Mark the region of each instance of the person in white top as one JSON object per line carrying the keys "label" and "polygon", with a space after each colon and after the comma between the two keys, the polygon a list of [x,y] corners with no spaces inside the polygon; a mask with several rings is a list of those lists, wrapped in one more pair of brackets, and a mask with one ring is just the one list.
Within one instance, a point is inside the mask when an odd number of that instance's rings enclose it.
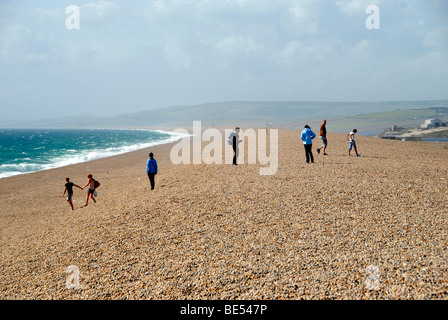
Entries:
{"label": "person in white top", "polygon": [[357,132],[357,129],[354,129],[353,131],[348,134],[347,135],[347,139],[349,142],[349,155],[350,157],[352,148],[354,148],[355,152],[358,157],[361,155],[359,154],[358,153],[356,143],[354,137],[354,136]]}

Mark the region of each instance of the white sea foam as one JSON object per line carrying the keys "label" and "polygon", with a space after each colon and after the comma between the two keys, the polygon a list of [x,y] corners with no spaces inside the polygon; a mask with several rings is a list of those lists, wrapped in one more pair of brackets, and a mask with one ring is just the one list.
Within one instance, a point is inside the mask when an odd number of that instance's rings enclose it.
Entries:
{"label": "white sea foam", "polygon": [[[29,173],[61,167],[107,157],[125,153],[150,147],[152,146],[166,144],[174,142],[185,136],[184,134],[159,130],[150,130],[150,131],[162,133],[171,135],[167,139],[149,142],[150,143],[140,143],[119,147],[112,147],[104,149],[95,149],[83,151],[73,155],[73,153],[57,157],[52,158],[49,163],[42,164],[34,163],[29,163],[7,164],[0,165],[0,178],[8,177],[16,175]],[[71,149],[69,150],[72,152],[75,150]]]}

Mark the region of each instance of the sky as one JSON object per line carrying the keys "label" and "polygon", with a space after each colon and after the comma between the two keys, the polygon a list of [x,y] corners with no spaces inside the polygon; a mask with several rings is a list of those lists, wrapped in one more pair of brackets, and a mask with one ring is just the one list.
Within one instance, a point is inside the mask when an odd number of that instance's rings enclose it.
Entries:
{"label": "sky", "polygon": [[[115,115],[174,105],[189,105],[225,101],[359,101],[434,100],[448,98],[448,1],[444,0],[151,0],[84,1],[46,0],[1,0],[0,5],[0,119],[6,120]],[[375,11],[365,9],[374,4]]]}

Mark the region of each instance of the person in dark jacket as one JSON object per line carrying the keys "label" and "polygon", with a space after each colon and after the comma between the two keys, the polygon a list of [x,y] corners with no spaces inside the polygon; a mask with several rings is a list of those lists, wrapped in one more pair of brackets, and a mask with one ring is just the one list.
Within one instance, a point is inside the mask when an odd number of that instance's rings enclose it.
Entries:
{"label": "person in dark jacket", "polygon": [[229,137],[228,138],[228,143],[233,146],[232,147],[234,152],[233,163],[231,164],[236,165],[237,165],[237,160],[239,153],[239,151],[238,144],[242,142],[242,141],[239,137],[240,128],[238,127],[236,127],[234,131],[230,133]]}
{"label": "person in dark jacket", "polygon": [[64,191],[61,197],[65,197],[64,196],[67,191],[67,201],[70,206],[72,211],[74,210],[72,199],[73,197],[73,187],[76,187],[82,190],[82,187],[79,186],[69,181],[71,180],[67,177]]}
{"label": "person in dark jacket", "polygon": [[155,184],[155,176],[158,172],[158,170],[157,161],[153,158],[154,154],[152,153],[153,152],[149,153],[149,158],[147,161],[147,166],[146,170],[151,186],[151,190],[154,190]]}
{"label": "person in dark jacket", "polygon": [[309,163],[311,159],[311,163],[314,163],[314,159],[312,151],[312,141],[316,136],[316,135],[311,129],[308,125],[305,125],[304,129],[301,134],[301,139],[303,142],[305,150],[306,156],[306,162]]}

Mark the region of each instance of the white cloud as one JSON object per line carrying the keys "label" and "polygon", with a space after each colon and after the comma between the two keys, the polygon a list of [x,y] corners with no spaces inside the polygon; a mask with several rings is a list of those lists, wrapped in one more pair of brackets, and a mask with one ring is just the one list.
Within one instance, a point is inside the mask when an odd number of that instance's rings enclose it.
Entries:
{"label": "white cloud", "polygon": [[370,5],[377,5],[379,4],[379,0],[336,0],[336,4],[340,11],[345,14],[350,15],[361,15],[365,14],[365,12],[366,8]]}
{"label": "white cloud", "polygon": [[183,47],[180,42],[172,39],[163,47],[163,55],[166,60],[172,68],[177,69],[189,69],[191,66],[191,59],[189,55]]}
{"label": "white cloud", "polygon": [[108,1],[100,0],[100,1],[84,4],[79,6],[80,16],[84,19],[101,19],[110,18],[111,15],[116,15],[119,11],[120,7],[116,3]]}
{"label": "white cloud", "polygon": [[246,53],[257,50],[258,46],[255,41],[251,36],[231,36],[220,39],[216,45],[216,49],[221,53],[230,54]]}
{"label": "white cloud", "polygon": [[371,43],[370,45],[369,41],[362,39],[364,40],[359,41],[356,45],[351,48],[350,49],[350,53],[355,56],[364,56],[368,54],[370,47],[371,49]]}
{"label": "white cloud", "polygon": [[448,25],[443,25],[445,26],[440,26],[433,29],[426,34],[423,40],[423,44],[428,47],[440,50],[441,51],[448,52]]}
{"label": "white cloud", "polygon": [[282,49],[275,53],[276,62],[279,66],[296,68],[299,66],[299,70],[305,68],[318,68],[319,64],[323,63],[326,64],[334,62],[338,54],[333,43],[326,42],[310,44],[306,42],[298,40],[294,40],[287,43]]}
{"label": "white cloud", "polygon": [[42,34],[29,27],[19,24],[11,24],[0,31],[0,60],[11,63],[25,63],[43,61],[50,58],[48,47]]}
{"label": "white cloud", "polygon": [[8,56],[15,53],[15,51],[19,51],[22,42],[30,37],[31,33],[31,29],[22,25],[18,24],[11,24],[5,28],[0,31],[0,51],[3,56]]}
{"label": "white cloud", "polygon": [[[412,83],[429,92],[423,96],[445,97],[448,92],[440,87],[447,82],[448,50],[448,27],[443,12],[446,2],[421,2],[358,0],[315,1],[311,0],[205,0],[96,1],[90,0],[80,4],[81,30],[69,30],[65,29],[65,6],[54,0],[49,0],[41,8],[34,2],[10,2],[9,6],[0,8],[0,86],[18,87],[29,83],[27,79],[11,80],[16,74],[29,74],[29,79],[37,79],[44,73],[47,81],[27,86],[21,95],[0,96],[0,104],[18,103],[33,95],[33,89],[51,93],[54,87],[69,86],[71,82],[66,73],[76,70],[79,90],[88,94],[79,95],[78,104],[90,105],[95,101],[102,101],[112,110],[120,110],[120,105],[129,98],[139,109],[145,109],[148,86],[152,88],[151,103],[158,105],[182,104],[239,98],[244,99],[321,99],[330,100],[344,97],[360,100],[363,96],[371,98],[369,91],[364,85],[378,85],[378,99],[393,98],[392,86],[400,97],[405,97]],[[382,22],[380,30],[370,31],[365,28],[366,6],[377,3],[381,11]],[[111,82],[112,75],[116,86],[121,88],[132,87],[132,96],[125,90],[117,90],[104,97],[91,87]],[[55,91],[51,103],[65,102],[63,94]],[[140,80],[139,84],[132,83],[133,79]],[[32,73],[33,68],[42,73]],[[183,93],[174,88],[183,88]]]}
{"label": "white cloud", "polygon": [[305,10],[300,6],[294,6],[290,8],[289,11],[295,18],[299,18],[300,19],[305,17]]}

